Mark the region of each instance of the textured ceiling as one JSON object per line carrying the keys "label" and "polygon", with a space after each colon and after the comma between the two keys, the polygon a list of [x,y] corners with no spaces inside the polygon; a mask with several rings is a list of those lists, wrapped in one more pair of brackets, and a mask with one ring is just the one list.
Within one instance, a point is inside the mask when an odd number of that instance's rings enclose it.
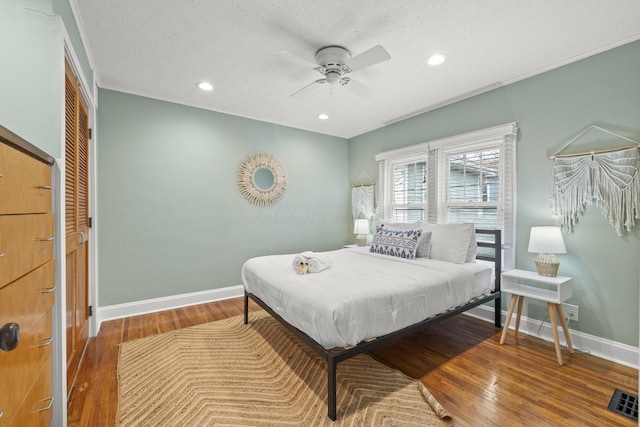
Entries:
{"label": "textured ceiling", "polygon": [[[101,87],[347,138],[352,137],[447,103],[551,69],[640,38],[640,0],[604,0],[323,0],[72,0],[91,61]],[[376,45],[381,45],[392,55],[390,60],[350,73],[352,78],[374,90],[364,99],[345,87],[325,84],[305,96],[291,97],[293,93],[322,76],[318,72],[278,58],[276,54],[283,49],[313,63],[316,50],[329,45],[342,45],[355,56]],[[437,67],[426,65],[426,59],[436,51],[447,54],[447,62]],[[216,87],[212,92],[202,92],[195,84],[206,79]],[[317,117],[322,111],[330,117],[321,122]]]}

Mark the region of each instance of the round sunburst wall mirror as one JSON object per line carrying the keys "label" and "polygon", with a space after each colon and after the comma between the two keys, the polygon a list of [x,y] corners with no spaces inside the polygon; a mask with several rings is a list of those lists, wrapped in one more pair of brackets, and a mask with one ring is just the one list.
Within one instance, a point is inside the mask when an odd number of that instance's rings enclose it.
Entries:
{"label": "round sunburst wall mirror", "polygon": [[273,155],[261,152],[257,152],[249,155],[242,160],[237,170],[237,181],[241,194],[250,202],[258,206],[268,206],[278,201],[283,195],[286,189],[287,181],[286,172],[280,163]]}

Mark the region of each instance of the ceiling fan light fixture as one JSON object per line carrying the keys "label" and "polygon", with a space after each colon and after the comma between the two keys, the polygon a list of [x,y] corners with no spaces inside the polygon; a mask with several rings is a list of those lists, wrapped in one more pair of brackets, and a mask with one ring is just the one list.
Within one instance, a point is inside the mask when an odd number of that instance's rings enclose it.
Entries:
{"label": "ceiling fan light fixture", "polygon": [[326,82],[330,84],[337,84],[341,82],[342,77],[340,72],[335,70],[331,70],[326,73],[325,78],[326,78]]}
{"label": "ceiling fan light fixture", "polygon": [[318,115],[318,119],[323,120],[327,120],[329,117],[326,113],[322,113]]}
{"label": "ceiling fan light fixture", "polygon": [[204,91],[212,91],[213,89],[213,85],[210,83],[206,81],[202,81],[197,83],[197,87]]}
{"label": "ceiling fan light fixture", "polygon": [[311,63],[305,59],[296,56],[285,51],[282,51],[277,54],[278,58],[310,68],[322,74],[323,78],[313,81],[291,95],[291,97],[300,96],[308,93],[320,85],[327,84],[330,86],[330,93],[332,93],[331,86],[338,85],[345,86],[351,82],[349,88],[354,90],[361,96],[366,96],[370,89],[347,76],[351,72],[375,65],[390,59],[391,57],[387,51],[381,46],[377,45],[367,50],[356,56],[352,57],[350,52],[346,48],[339,46],[327,46],[318,50],[315,55],[315,63]]}
{"label": "ceiling fan light fixture", "polygon": [[433,54],[427,61],[427,63],[432,66],[434,66],[442,64],[446,59],[446,55],[442,54]]}

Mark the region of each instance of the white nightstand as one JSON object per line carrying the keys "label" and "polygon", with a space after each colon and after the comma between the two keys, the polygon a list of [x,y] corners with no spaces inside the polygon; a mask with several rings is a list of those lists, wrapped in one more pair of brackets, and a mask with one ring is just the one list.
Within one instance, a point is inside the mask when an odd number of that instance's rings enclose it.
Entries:
{"label": "white nightstand", "polygon": [[518,307],[515,330],[516,335],[518,332],[523,302],[525,297],[533,298],[547,302],[548,309],[558,363],[563,365],[558,335],[556,316],[557,310],[566,339],[569,352],[573,353],[572,345],[562,307],[562,303],[572,296],[571,278],[562,276],[552,277],[542,276],[534,272],[516,269],[501,273],[501,290],[508,293],[512,294],[507,315],[500,340],[500,344],[504,343],[507,333],[509,324],[517,301]]}

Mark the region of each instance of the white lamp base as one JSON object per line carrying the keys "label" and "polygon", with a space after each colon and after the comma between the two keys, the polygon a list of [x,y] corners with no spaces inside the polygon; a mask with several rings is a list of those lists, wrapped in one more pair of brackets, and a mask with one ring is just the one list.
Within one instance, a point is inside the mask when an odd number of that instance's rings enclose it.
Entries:
{"label": "white lamp base", "polygon": [[555,254],[547,253],[541,253],[535,258],[535,263],[538,274],[542,276],[552,277],[556,277],[559,266],[559,262]]}
{"label": "white lamp base", "polygon": [[356,238],[356,245],[359,246],[365,246],[366,242],[366,235],[357,235]]}

